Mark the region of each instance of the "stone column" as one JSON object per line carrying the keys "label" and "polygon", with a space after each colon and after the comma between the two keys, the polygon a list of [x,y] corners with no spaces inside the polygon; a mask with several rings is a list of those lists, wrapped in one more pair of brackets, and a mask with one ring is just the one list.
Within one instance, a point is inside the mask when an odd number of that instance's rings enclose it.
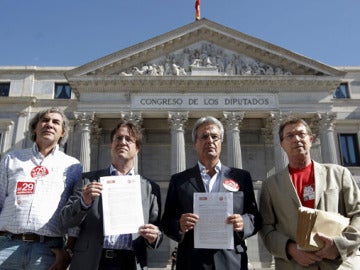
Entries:
{"label": "stone column", "polygon": [[78,125],[81,133],[81,137],[80,142],[81,143],[80,150],[80,161],[83,167],[83,172],[86,172],[90,171],[91,157],[90,137],[91,129],[91,125],[93,121],[94,117],[94,113],[86,112],[74,112],[74,115]]}
{"label": "stone column", "polygon": [[99,123],[98,121],[94,121],[92,127],[92,135],[90,140],[91,142],[91,154],[92,152],[91,161],[91,168],[98,169],[99,169],[99,162],[98,156],[99,158],[100,141],[102,133],[102,128],[99,128]]}
{"label": "stone column", "polygon": [[239,123],[241,123],[244,117],[244,112],[223,112],[226,133],[227,143],[227,164],[231,167],[242,168],[242,157],[240,140],[240,136]]}
{"label": "stone column", "polygon": [[334,130],[334,121],[336,118],[336,114],[334,113],[322,113],[324,114],[320,114],[319,127],[320,135],[321,151],[322,159],[324,163],[331,163],[338,164],[338,158],[336,148],[337,143],[336,145]]}
{"label": "stone column", "polygon": [[269,118],[272,128],[273,139],[274,147],[275,170],[275,173],[280,171],[285,168],[288,164],[288,159],[280,144],[280,139],[278,133],[281,120],[287,116],[281,113],[271,112]]}
{"label": "stone column", "polygon": [[274,144],[273,131],[271,123],[268,118],[266,121],[265,127],[261,129],[261,133],[264,141],[265,155],[265,165],[264,163],[266,170],[266,177],[268,177],[274,174],[275,174],[275,166],[274,162],[275,158],[274,157]]}
{"label": "stone column", "polygon": [[186,169],[186,163],[185,144],[184,131],[185,125],[188,119],[188,112],[169,112],[168,117],[171,130],[171,174],[177,173]]}
{"label": "stone column", "polygon": [[28,127],[30,120],[30,114],[26,111],[22,111],[18,113],[18,118],[17,123],[15,126],[14,139],[13,144],[14,142],[13,148],[15,149],[19,149],[31,147],[33,143],[30,139],[31,135],[29,129],[28,131]]}
{"label": "stone column", "polygon": [[75,152],[74,147],[74,128],[76,124],[76,120],[70,120],[69,118],[69,123],[68,138],[66,144],[66,153],[72,156],[76,156],[78,158]]}

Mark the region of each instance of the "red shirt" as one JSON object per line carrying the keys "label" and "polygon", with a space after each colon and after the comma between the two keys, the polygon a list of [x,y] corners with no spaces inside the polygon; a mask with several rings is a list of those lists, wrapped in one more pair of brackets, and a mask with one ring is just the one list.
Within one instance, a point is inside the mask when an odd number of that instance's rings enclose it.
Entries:
{"label": "red shirt", "polygon": [[299,169],[291,168],[289,165],[289,172],[291,176],[292,181],[295,188],[302,204],[303,206],[311,208],[314,208],[315,196],[314,168],[312,161],[307,167]]}

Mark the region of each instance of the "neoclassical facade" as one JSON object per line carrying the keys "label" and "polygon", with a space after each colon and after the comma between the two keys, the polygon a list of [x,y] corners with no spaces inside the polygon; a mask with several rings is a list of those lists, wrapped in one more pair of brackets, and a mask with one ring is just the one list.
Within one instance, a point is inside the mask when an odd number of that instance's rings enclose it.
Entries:
{"label": "neoclassical facade", "polygon": [[[145,136],[143,147],[137,158],[136,169],[144,175],[156,181],[161,187],[164,202],[170,175],[195,165],[197,160],[191,139],[191,128],[197,118],[207,115],[215,116],[224,123],[225,135],[221,159],[224,164],[248,170],[252,175],[256,194],[265,179],[287,165],[287,159],[279,144],[278,129],[281,120],[290,115],[302,116],[311,126],[316,138],[312,148],[312,157],[318,161],[341,164],[349,168],[360,184],[359,134],[360,130],[360,67],[332,67],[205,19],[201,19],[177,29],[88,63],[79,67],[0,67],[0,155],[12,149],[29,147],[28,124],[33,114],[47,107],[56,106],[63,108],[71,122],[70,136],[64,151],[80,159],[86,172],[108,166],[110,161],[110,131],[120,118],[133,119],[142,125]],[[250,262],[255,269],[270,267],[273,259],[262,247],[259,237],[248,239]],[[150,263],[155,266],[166,266],[173,244],[166,240],[155,256],[150,256]]]}

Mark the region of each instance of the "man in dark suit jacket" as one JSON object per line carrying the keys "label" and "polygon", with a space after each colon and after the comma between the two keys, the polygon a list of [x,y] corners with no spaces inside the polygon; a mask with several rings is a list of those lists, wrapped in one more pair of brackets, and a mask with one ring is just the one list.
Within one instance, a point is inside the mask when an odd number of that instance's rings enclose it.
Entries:
{"label": "man in dark suit jacket", "polygon": [[[251,176],[247,171],[228,167],[222,164],[219,159],[224,132],[224,128],[220,121],[213,117],[208,116],[199,119],[195,124],[192,135],[199,161],[196,166],[172,176],[170,182],[165,205],[165,209],[162,220],[162,224],[165,234],[175,241],[179,242],[177,254],[177,270],[197,270],[248,269],[247,248],[244,240],[253,235],[260,229],[261,223],[260,217],[255,199]],[[234,249],[200,249],[194,248],[194,235],[193,230],[200,216],[193,213],[193,196],[194,192],[233,192],[233,214],[227,217],[226,222],[232,224],[234,232]]]}
{"label": "man in dark suit jacket", "polygon": [[146,247],[157,248],[161,242],[162,238],[162,234],[158,227],[160,221],[161,209],[160,188],[156,183],[141,176],[141,194],[144,220],[146,224],[140,227],[138,233],[117,236],[105,237],[103,229],[103,215],[101,191],[102,191],[102,185],[99,181],[100,177],[114,175],[134,175],[134,159],[140,148],[142,137],[140,128],[134,123],[130,121],[121,121],[118,125],[111,133],[111,149],[112,163],[109,168],[83,174],[83,178],[79,181],[78,186],[61,213],[61,219],[63,226],[68,227],[79,226],[80,230],[74,249],[70,269],[102,270],[119,269],[123,270],[142,269],[147,269]]}

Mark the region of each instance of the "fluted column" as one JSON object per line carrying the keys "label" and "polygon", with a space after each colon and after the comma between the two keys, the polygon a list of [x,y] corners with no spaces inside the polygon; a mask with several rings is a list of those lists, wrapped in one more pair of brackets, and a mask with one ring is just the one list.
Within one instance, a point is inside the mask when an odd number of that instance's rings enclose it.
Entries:
{"label": "fluted column", "polygon": [[171,174],[177,173],[186,169],[185,141],[184,136],[184,131],[185,125],[188,119],[188,112],[169,112],[168,117],[171,130]]}
{"label": "fluted column", "polygon": [[80,130],[81,135],[80,144],[81,142],[80,151],[80,161],[83,167],[83,172],[87,172],[90,171],[91,157],[90,137],[91,129],[91,125],[94,118],[94,113],[86,112],[74,112],[74,115]]}
{"label": "fluted column", "polygon": [[[134,112],[130,111],[128,112],[121,112],[121,118],[128,121],[132,121],[137,123],[140,127],[142,124],[142,116],[141,112]],[[134,161],[134,169],[136,173],[139,173],[139,168],[138,155],[136,155]]]}
{"label": "fluted column", "polygon": [[76,123],[76,120],[69,120],[69,124],[68,137],[66,144],[66,153],[72,156],[76,156],[77,153],[75,153],[74,148],[74,131]]}
{"label": "fluted column", "polygon": [[240,138],[240,134],[239,125],[242,121],[244,117],[244,112],[223,112],[224,120],[226,129],[225,129],[227,141],[227,164],[232,167],[242,168],[242,158]]}
{"label": "fluted column", "polygon": [[92,125],[91,140],[90,138],[91,144],[91,154],[92,152],[91,159],[91,168],[98,169],[99,167],[99,161],[98,156],[99,158],[100,141],[102,133],[102,128],[99,128],[99,123],[98,121],[94,121]]}
{"label": "fluted column", "polygon": [[280,139],[278,134],[280,125],[280,123],[284,117],[287,117],[281,113],[277,113],[273,112],[271,113],[270,114],[269,121],[271,122],[273,138],[274,145],[274,149],[275,169],[275,173],[280,171],[285,168],[288,164],[288,159],[285,152],[283,150],[280,143]]}
{"label": "fluted column", "polygon": [[269,118],[266,119],[265,127],[261,129],[261,133],[264,141],[265,166],[266,170],[266,177],[268,177],[274,174],[275,174],[274,153],[274,142],[272,125],[272,121],[269,121]]}
{"label": "fluted column", "polygon": [[319,127],[320,135],[321,151],[322,159],[324,163],[331,163],[338,164],[338,161],[336,148],[336,144],[334,132],[334,121],[336,118],[336,114],[334,113],[324,113],[320,115]]}
{"label": "fluted column", "polygon": [[18,113],[18,116],[17,123],[15,126],[14,135],[15,139],[14,140],[14,144],[13,148],[15,149],[19,149],[31,147],[31,146],[33,142],[29,140],[31,135],[29,130],[27,130],[30,119],[30,115],[27,111],[23,111]]}

